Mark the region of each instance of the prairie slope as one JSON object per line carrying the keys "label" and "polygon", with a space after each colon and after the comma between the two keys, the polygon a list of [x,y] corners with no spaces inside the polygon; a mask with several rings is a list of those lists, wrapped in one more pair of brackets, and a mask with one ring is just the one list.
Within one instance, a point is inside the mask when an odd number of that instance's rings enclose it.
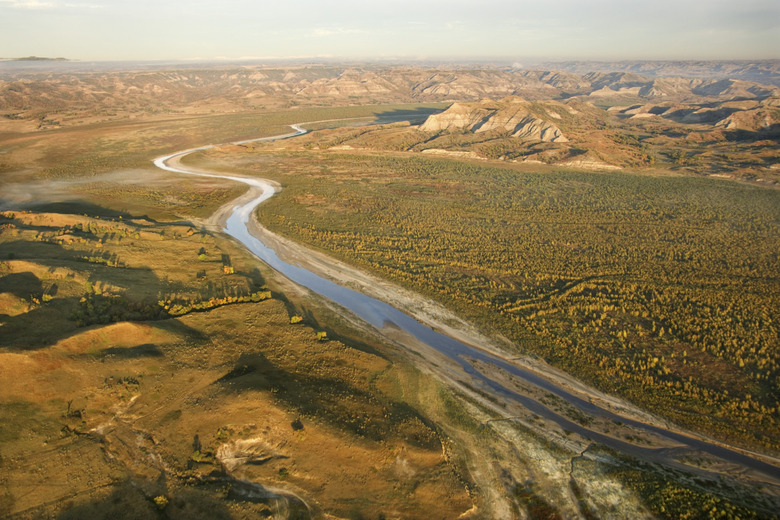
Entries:
{"label": "prairie slope", "polygon": [[[0,245],[12,259],[0,263],[0,285],[3,340],[0,346],[1,438],[3,442],[2,514],[25,518],[104,518],[133,515],[154,517],[159,510],[203,519],[230,513],[232,518],[299,511],[340,517],[384,511],[410,518],[456,518],[474,505],[456,467],[448,459],[445,436],[395,389],[418,385],[437,396],[437,388],[409,366],[362,343],[318,340],[316,318],[306,313],[302,324],[290,324],[290,304],[270,297],[252,259],[231,243],[183,225],[154,226],[147,222],[53,214],[19,213],[3,215]],[[267,499],[250,498],[262,488],[269,490]],[[236,479],[259,483],[244,490]]]}

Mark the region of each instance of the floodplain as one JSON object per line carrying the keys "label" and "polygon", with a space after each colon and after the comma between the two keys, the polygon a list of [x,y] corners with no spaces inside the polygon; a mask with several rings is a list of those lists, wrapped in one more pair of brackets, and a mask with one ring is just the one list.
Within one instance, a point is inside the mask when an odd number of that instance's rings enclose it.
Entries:
{"label": "floodplain", "polygon": [[[666,449],[670,462],[639,460],[562,429],[520,408],[508,408],[474,382],[441,377],[442,367],[277,275],[222,232],[212,216],[246,189],[223,179],[180,176],[153,168],[154,157],[208,144],[229,143],[290,132],[288,124],[306,123],[310,133],[292,140],[224,145],[187,156],[185,166],[275,180],[283,189],[258,209],[258,222],[313,254],[335,259],[441,307],[447,327],[467,323],[510,357],[522,358],[599,399],[613,399],[653,420],[740,450],[777,467],[778,394],[777,339],[778,196],[770,168],[757,179],[758,162],[739,173],[721,153],[700,153],[697,139],[674,141],[659,121],[653,135],[642,136],[621,111],[575,105],[591,128],[603,117],[607,147],[600,149],[597,134],[576,128],[576,118],[558,123],[571,140],[589,148],[518,140],[499,130],[476,133],[455,129],[424,133],[419,125],[451,104],[440,99],[413,104],[371,104],[369,97],[342,99],[328,107],[323,106],[243,106],[231,113],[208,113],[218,105],[174,113],[112,114],[40,126],[40,116],[7,110],[0,135],[3,211],[0,217],[0,382],[4,390],[0,400],[0,514],[12,518],[245,518],[263,516],[298,518],[652,518],[772,518],[778,503],[777,474],[758,475],[707,456],[675,457],[675,446],[621,424],[585,415],[535,388],[523,388],[507,374],[496,376],[575,421],[633,446]],[[718,141],[733,158],[759,157],[770,164],[778,152],[769,132]],[[620,169],[600,169],[593,153]],[[582,154],[586,167],[562,164]]]}

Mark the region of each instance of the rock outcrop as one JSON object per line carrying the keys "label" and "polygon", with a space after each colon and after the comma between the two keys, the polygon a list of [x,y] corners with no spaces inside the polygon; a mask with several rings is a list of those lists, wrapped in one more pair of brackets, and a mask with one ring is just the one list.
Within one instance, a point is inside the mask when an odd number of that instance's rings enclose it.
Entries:
{"label": "rock outcrop", "polygon": [[695,94],[705,96],[734,99],[766,98],[780,95],[780,89],[777,87],[764,85],[756,83],[729,79],[707,82],[691,91]]}
{"label": "rock outcrop", "polygon": [[557,103],[553,102],[543,103],[531,103],[516,97],[505,99],[498,103],[490,100],[485,100],[475,103],[456,103],[442,113],[430,116],[420,127],[421,131],[433,132],[463,130],[479,133],[497,130],[508,132],[514,137],[526,140],[536,140],[548,142],[567,142],[568,140],[556,125],[540,116],[542,111],[544,116],[558,119],[562,118],[560,114],[569,112],[565,106],[555,107],[545,107]]}
{"label": "rock outcrop", "polygon": [[[521,96],[528,102],[529,115],[541,121],[524,120],[521,114],[506,116],[518,130],[528,126],[518,137],[561,141],[561,135],[544,122],[553,121],[576,140],[574,125],[568,127],[551,113],[534,112],[540,100],[563,99],[612,105],[645,102],[670,106],[677,104],[706,106],[715,103],[749,100],[759,101],[780,96],[780,59],[757,62],[719,62],[673,63],[647,62],[604,64],[561,63],[559,69],[537,70],[518,68],[483,67],[477,68],[355,65],[347,68],[323,64],[270,67],[262,64],[199,67],[185,66],[174,70],[161,66],[148,66],[142,69],[114,70],[115,65],[82,64],[69,62],[53,65],[49,62],[27,62],[20,68],[14,68],[14,62],[5,61],[0,72],[0,126],[15,129],[30,125],[49,130],[56,122],[64,126],[95,123],[151,113],[179,112],[204,114],[253,110],[257,107],[326,106],[333,104],[392,104],[454,101],[474,103],[481,99],[501,99],[507,96]],[[709,123],[725,119],[729,114],[700,113],[689,117],[691,123]],[[689,68],[698,75],[694,78],[668,77],[671,72],[683,76]],[[653,117],[657,113],[647,112],[636,118]],[[605,68],[604,72],[594,72],[588,66]],[[461,128],[471,126],[465,122],[452,124]],[[686,114],[682,113],[668,118],[677,120]],[[577,75],[573,70],[590,72]]]}
{"label": "rock outcrop", "polygon": [[755,106],[738,111],[732,113],[726,117],[715,123],[715,127],[731,130],[763,131],[772,130],[776,135],[780,126],[780,98],[776,97],[772,97],[755,104]]}
{"label": "rock outcrop", "polygon": [[679,123],[691,125],[710,125],[718,129],[733,130],[764,131],[768,130],[775,131],[780,123],[780,97],[769,97],[761,100],[753,99],[741,99],[712,103],[697,103],[653,104],[611,107],[607,111],[623,118],[638,119],[656,117],[667,119]]}

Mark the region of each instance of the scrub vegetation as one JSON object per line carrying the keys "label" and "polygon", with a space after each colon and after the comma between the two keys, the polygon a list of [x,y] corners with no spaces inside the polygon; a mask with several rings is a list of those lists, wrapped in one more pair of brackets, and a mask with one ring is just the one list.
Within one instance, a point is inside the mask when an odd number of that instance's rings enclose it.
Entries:
{"label": "scrub vegetation", "polygon": [[[150,163],[156,157],[212,143],[232,143],[290,132],[289,124],[305,123],[311,134],[293,140],[223,145],[182,159],[185,165],[278,180],[284,189],[259,209],[260,221],[274,231],[436,300],[534,364],[540,357],[587,382],[717,440],[777,455],[780,423],[778,348],[778,226],[776,88],[751,83],[649,80],[623,90],[621,74],[568,75],[483,69],[345,68],[336,66],[67,74],[15,74],[0,81],[0,421],[0,518],[77,518],[773,518],[777,510],[777,480],[693,451],[680,455],[666,439],[600,416],[591,416],[502,372],[496,380],[628,448],[619,454],[503,398],[424,350],[402,348],[390,329],[379,334],[275,274],[222,232],[212,215],[247,189],[230,181],[162,172]],[[417,126],[455,100],[470,101],[429,132]],[[555,142],[516,137],[543,134],[552,122],[566,137]],[[538,121],[501,111],[527,105]],[[625,454],[633,450],[655,456],[635,460]],[[472,121],[473,109],[488,111]]]}
{"label": "scrub vegetation", "polygon": [[[447,460],[444,432],[419,410],[444,406],[436,396],[447,391],[398,358],[376,350],[375,345],[324,332],[310,306],[298,307],[268,286],[255,260],[231,242],[183,222],[164,224],[117,214],[103,217],[36,212],[0,213],[0,308],[3,312],[0,354],[2,469],[0,515],[18,518],[164,518],[185,514],[192,518],[269,516],[297,510],[302,515],[366,516],[383,510],[398,512],[407,518],[428,518],[434,509],[443,518],[457,517],[473,504],[457,468]],[[427,387],[434,397],[423,405],[403,389]],[[239,476],[276,489],[265,497],[231,472],[240,467]],[[230,462],[234,450],[245,463]],[[372,500],[355,500],[369,491]],[[291,326],[291,314],[302,318]]]}
{"label": "scrub vegetation", "polygon": [[533,172],[446,160],[332,154],[273,157],[280,164],[295,165],[289,175],[277,175],[286,189],[259,209],[260,220],[273,230],[319,248],[435,298],[481,324],[486,330],[507,335],[521,347],[609,392],[618,393],[685,426],[731,441],[776,451],[779,409],[778,332],[772,313],[778,306],[779,192],[717,180],[665,175],[606,174],[556,170]]}

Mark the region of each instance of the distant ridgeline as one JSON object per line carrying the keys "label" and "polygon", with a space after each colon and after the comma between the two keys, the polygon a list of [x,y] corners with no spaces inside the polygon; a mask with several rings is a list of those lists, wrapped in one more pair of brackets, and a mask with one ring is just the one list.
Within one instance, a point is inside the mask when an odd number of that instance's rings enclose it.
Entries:
{"label": "distant ridgeline", "polygon": [[26,56],[28,57],[11,58],[12,61],[72,61],[68,59],[63,57],[52,58],[46,57],[30,56]]}

